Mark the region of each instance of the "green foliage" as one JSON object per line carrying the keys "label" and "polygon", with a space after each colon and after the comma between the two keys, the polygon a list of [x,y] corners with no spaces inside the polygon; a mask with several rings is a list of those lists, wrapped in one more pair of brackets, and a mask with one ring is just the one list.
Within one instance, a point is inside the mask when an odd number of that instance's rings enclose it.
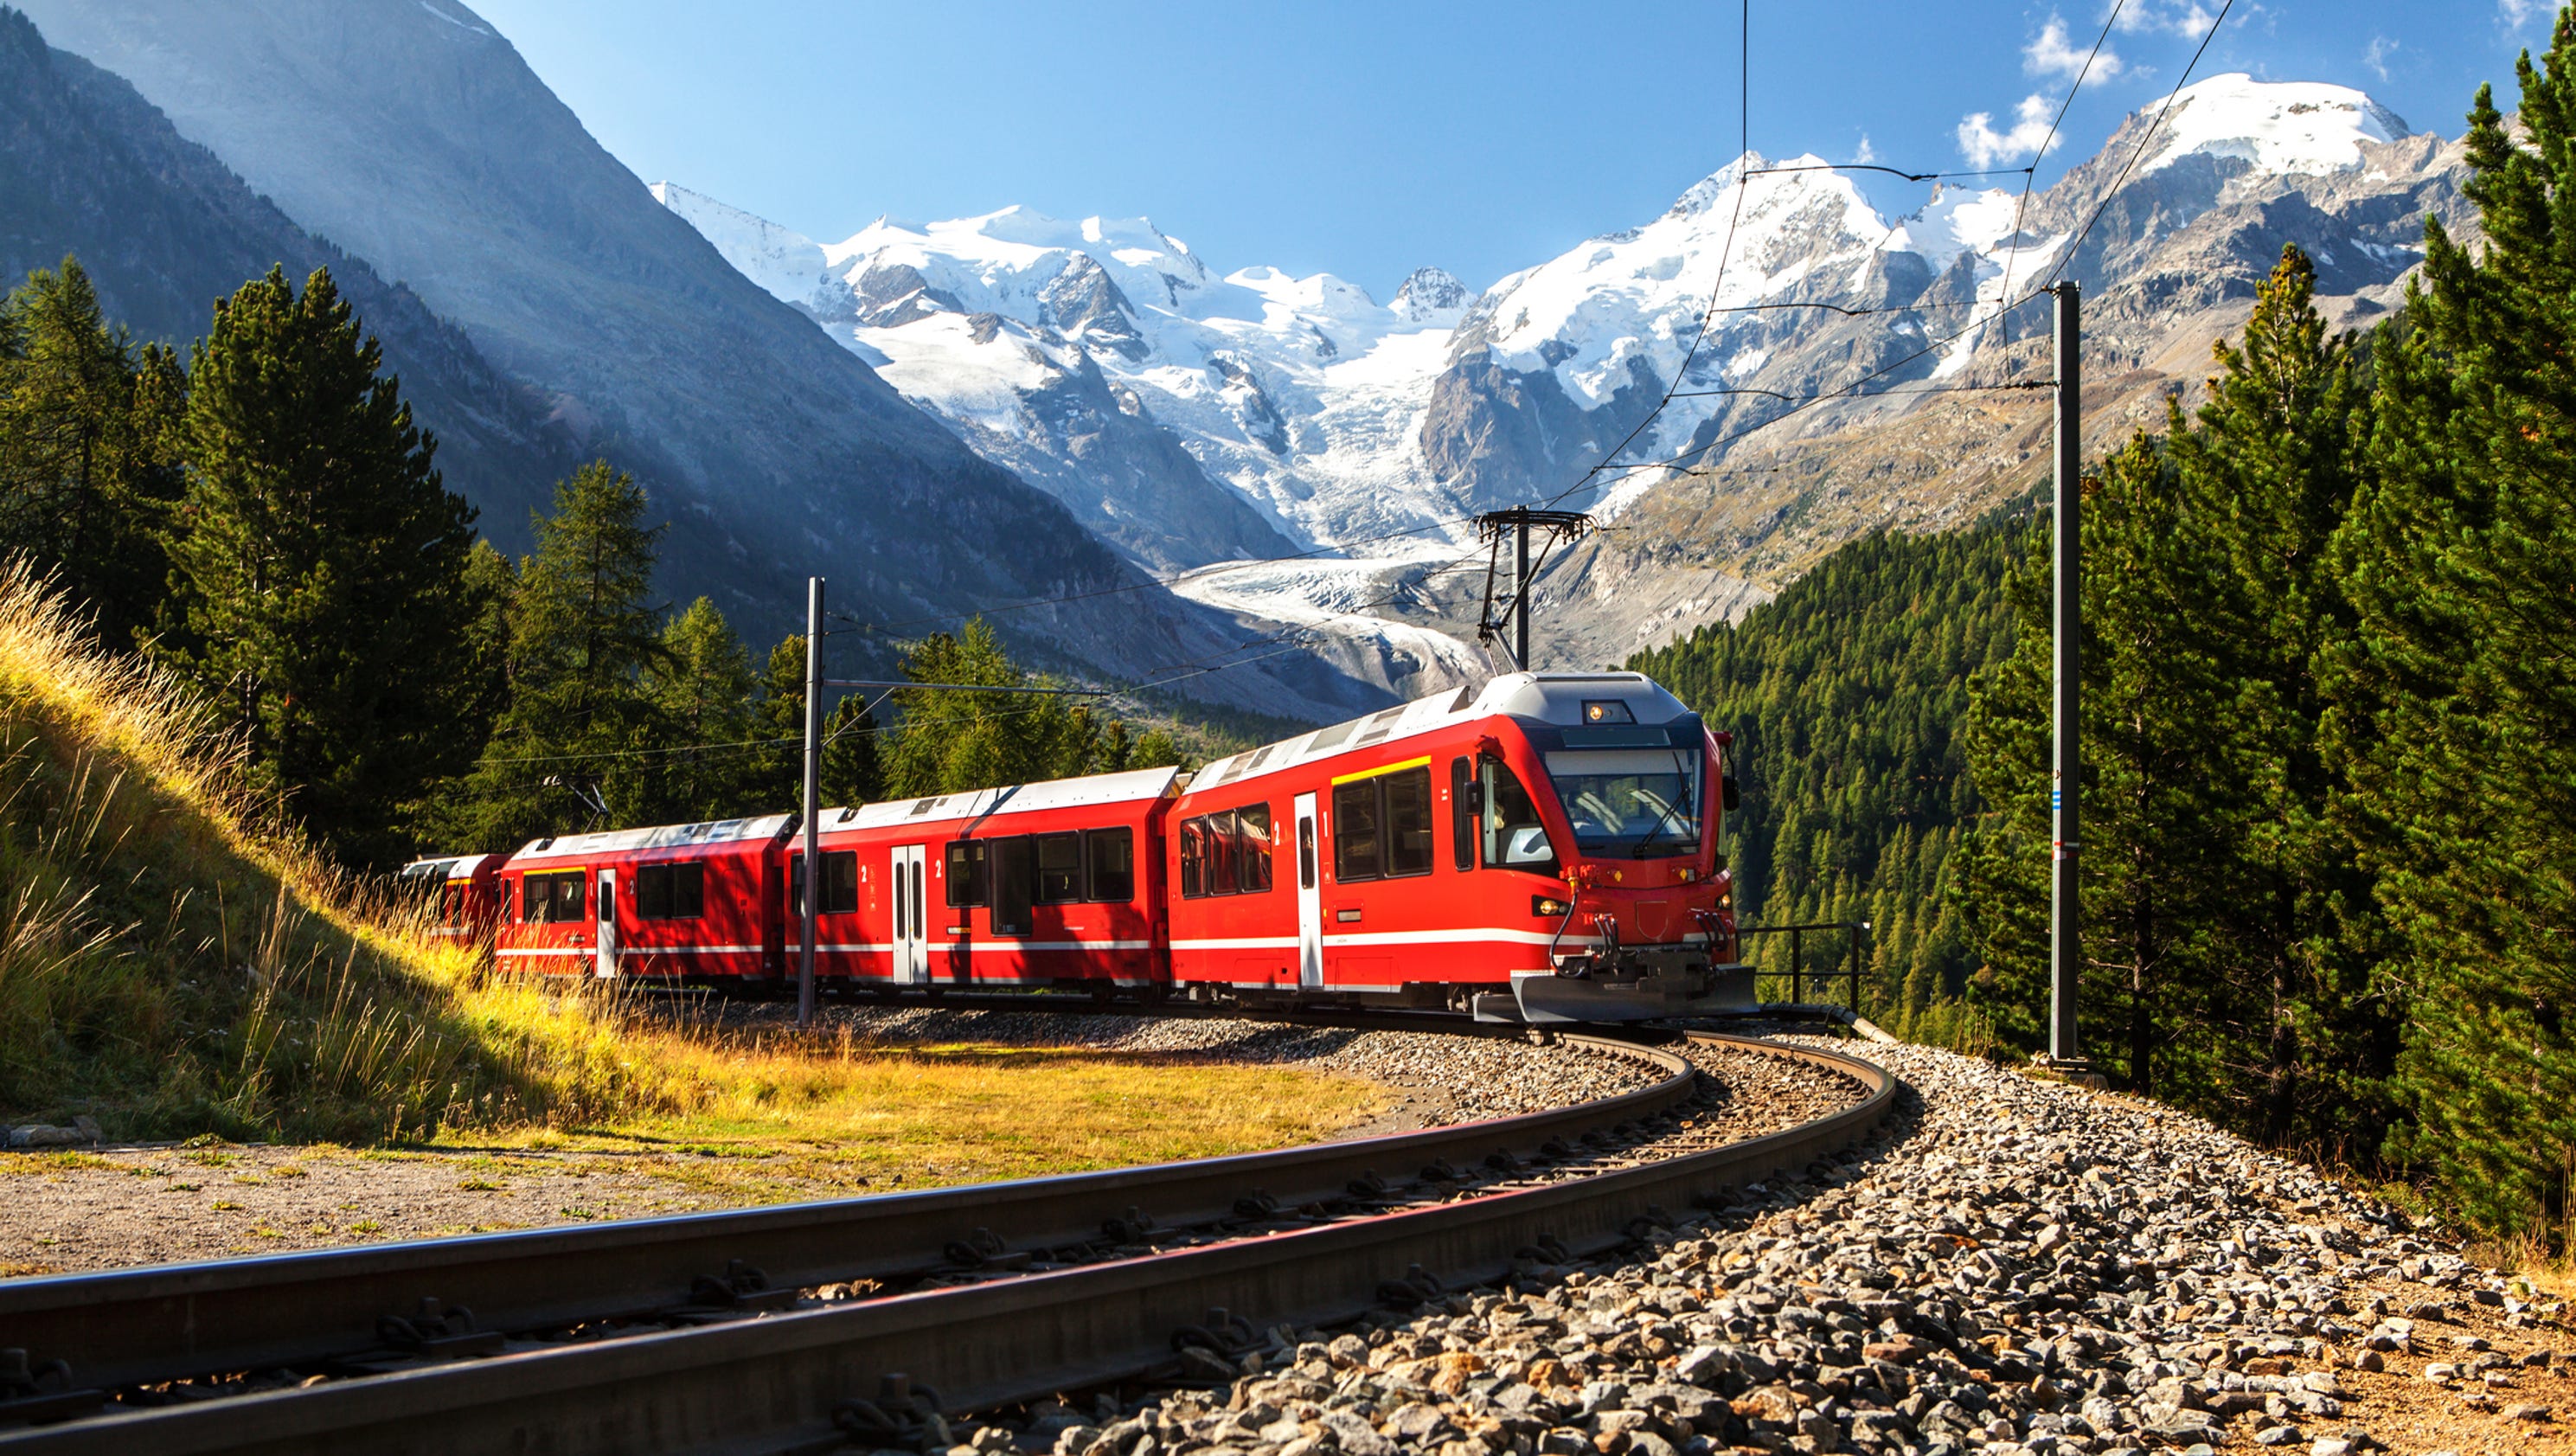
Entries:
{"label": "green foliage", "polygon": [[2412,331],[2385,328],[2378,346],[2378,403],[2362,491],[2334,546],[2354,604],[2354,629],[2330,651],[2336,670],[2328,747],[2350,770],[2336,817],[2356,837],[2386,916],[2384,987],[2413,1011],[2394,1091],[2414,1121],[2390,1140],[2389,1152],[2437,1180],[2474,1221],[2565,1243],[2576,1233],[2570,1190],[2576,1146],[2576,825],[2576,566],[2576,396],[2566,350],[2576,298],[2576,13],[2562,12],[2544,64],[2521,58],[2519,137],[2482,87],[2470,112],[2468,196],[2479,206],[2487,246],[2475,255],[2428,221],[2426,263],[2402,316]]}
{"label": "green foliage", "polygon": [[[2009,651],[2013,633],[2001,586],[2020,527],[1999,519],[1962,533],[1921,537],[1878,535],[1849,544],[1735,625],[1713,624],[1664,649],[1635,656],[1626,665],[1665,684],[1717,729],[1732,731],[1746,798],[1731,825],[1738,914],[1747,925],[1862,919],[1871,922],[1863,1009],[1906,1035],[1956,1043],[1979,1038],[1957,1000],[1974,961],[1949,887],[1961,824],[1980,809],[1956,733],[1971,676]],[[1812,970],[1837,965],[1838,936],[1810,935],[1804,949]],[[1766,969],[1786,970],[1786,940],[1756,937],[1747,948]]]}
{"label": "green foliage", "polygon": [[[2313,268],[2294,247],[2260,290],[2241,348],[2220,343],[2209,403],[2190,419],[2173,410],[2165,443],[2138,436],[2086,481],[2082,500],[2084,752],[2079,905],[2084,1050],[2121,1080],[2269,1142],[2349,1155],[2374,1149],[2387,1125],[2381,1086],[2394,1053],[2395,1020],[2370,991],[2359,946],[2371,936],[2367,881],[2329,808],[2343,778],[2323,749],[2325,647],[2347,635],[2351,611],[2327,549],[2356,489],[2356,446],[2371,418],[2348,338],[2329,338],[2313,303]],[[1975,989],[2012,1041],[2036,1046],[2048,997],[2050,549],[2043,534],[2011,589],[2023,625],[2015,654],[1979,684],[1968,727],[1973,773],[1992,806],[1963,856],[1962,899],[1987,962]]]}
{"label": "green foliage", "polygon": [[658,781],[653,787],[651,819],[665,822],[699,822],[735,816],[744,804],[757,800],[756,763],[742,744],[754,735],[754,680],[747,651],[709,598],[701,597],[663,627],[660,655],[647,665],[644,686],[658,712],[660,730],[675,748],[650,760]]}
{"label": "green foliage", "polygon": [[521,566],[507,602],[507,696],[480,761],[451,795],[452,808],[437,826],[444,843],[502,850],[548,834],[654,822],[666,779],[651,751],[680,745],[669,734],[665,701],[648,678],[670,663],[660,611],[648,601],[660,528],[643,525],[647,497],[631,476],[600,460],[583,467],[557,487],[554,513],[534,520],[537,549]]}
{"label": "green foliage", "polygon": [[77,260],[66,257],[59,270],[36,270],[0,306],[0,554],[21,555],[94,613],[102,641],[128,647],[154,623],[167,592],[169,562],[162,540],[163,521],[182,489],[176,430],[186,386],[174,354],[157,344],[136,348],[123,330],[103,319],[94,289]]}
{"label": "green foliage", "polygon": [[[761,683],[753,736],[772,743],[760,752],[756,774],[759,802],[782,808],[801,807],[804,685],[807,638],[793,633],[772,649]],[[883,797],[883,778],[879,763],[879,723],[869,708],[869,695],[861,693],[838,700],[822,724],[824,742],[819,770],[820,808],[861,806]]]}
{"label": "green foliage", "polygon": [[436,442],[415,428],[396,381],[380,374],[381,352],[338,296],[327,271],[315,271],[300,297],[278,269],[217,304],[210,333],[193,351],[182,434],[191,477],[176,518],[166,656],[220,704],[224,726],[246,742],[255,780],[280,793],[318,839],[345,860],[382,865],[398,859],[405,845],[389,813],[472,751],[456,715],[474,702],[467,631],[474,616],[464,586],[474,511],[442,486],[432,462]]}
{"label": "green foliage", "polygon": [[[1088,706],[1069,706],[1062,695],[901,690],[892,695],[901,722],[882,752],[888,797],[905,798],[1178,762],[1178,749],[1167,733],[1150,732],[1130,743],[1124,723],[1102,724]],[[1009,687],[1036,686],[1008,657],[990,627],[977,618],[960,635],[937,634],[920,643],[904,660],[904,675],[913,682]]]}

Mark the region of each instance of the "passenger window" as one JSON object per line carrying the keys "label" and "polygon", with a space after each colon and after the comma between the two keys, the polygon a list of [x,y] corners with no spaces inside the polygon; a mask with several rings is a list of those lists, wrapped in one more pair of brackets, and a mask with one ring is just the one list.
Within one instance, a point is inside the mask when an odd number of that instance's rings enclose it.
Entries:
{"label": "passenger window", "polygon": [[857,887],[857,851],[826,851],[823,856],[823,882],[819,911],[825,914],[843,914],[855,912],[858,906]]}
{"label": "passenger window", "polygon": [[1019,836],[989,841],[992,873],[990,924],[995,935],[1027,936],[1032,930],[1033,860],[1030,837]]}
{"label": "passenger window", "polygon": [[1133,831],[1125,827],[1087,831],[1084,837],[1089,896],[1093,901],[1128,902],[1135,898]]}
{"label": "passenger window", "polygon": [[1272,861],[1271,818],[1267,803],[1244,806],[1236,811],[1237,883],[1241,893],[1261,893],[1270,890],[1273,882]]}
{"label": "passenger window", "polygon": [[986,901],[986,846],[984,841],[959,840],[950,842],[946,847],[945,897],[948,907],[959,908],[984,905]]}
{"label": "passenger window", "polygon": [[1077,902],[1083,899],[1081,839],[1079,833],[1067,832],[1035,836],[1035,903],[1056,904]]}
{"label": "passenger window", "polygon": [[633,904],[637,918],[645,920],[697,918],[703,914],[703,888],[704,864],[696,862],[644,865],[635,870],[633,878]]}
{"label": "passenger window", "polygon": [[1238,875],[1239,847],[1236,841],[1235,814],[1227,812],[1203,817],[1204,841],[1208,847],[1208,893],[1216,895],[1233,895],[1241,889]]}
{"label": "passenger window", "polygon": [[1430,874],[1434,864],[1431,774],[1427,766],[1382,776],[1385,808],[1387,874],[1391,877]]}
{"label": "passenger window", "polygon": [[1371,880],[1384,876],[1384,861],[1380,841],[1379,785],[1374,779],[1336,785],[1333,790],[1333,836],[1336,880],[1343,882]]}
{"label": "passenger window", "polygon": [[1198,898],[1206,895],[1207,830],[1203,820],[1195,818],[1182,822],[1180,833],[1181,849],[1180,881],[1184,898]]}
{"label": "passenger window", "polygon": [[1511,769],[1496,758],[1482,760],[1485,807],[1484,812],[1483,856],[1486,866],[1553,873],[1558,867],[1558,860],[1533,802]]}

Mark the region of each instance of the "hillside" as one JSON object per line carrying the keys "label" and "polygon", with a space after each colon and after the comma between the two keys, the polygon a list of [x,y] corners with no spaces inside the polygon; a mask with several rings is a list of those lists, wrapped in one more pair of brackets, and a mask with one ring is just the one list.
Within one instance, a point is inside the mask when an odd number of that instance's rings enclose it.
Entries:
{"label": "hillside", "polygon": [[668,1103],[665,1071],[637,1072],[608,1024],[577,1003],[550,1004],[535,992],[481,987],[464,957],[435,950],[416,920],[333,873],[242,790],[227,746],[206,736],[204,710],[159,672],[88,646],[70,609],[15,567],[0,572],[0,870],[11,889],[0,914],[0,1111],[42,1117],[94,1116],[113,1136],[195,1133],[365,1140],[423,1135],[445,1125],[584,1116]]}

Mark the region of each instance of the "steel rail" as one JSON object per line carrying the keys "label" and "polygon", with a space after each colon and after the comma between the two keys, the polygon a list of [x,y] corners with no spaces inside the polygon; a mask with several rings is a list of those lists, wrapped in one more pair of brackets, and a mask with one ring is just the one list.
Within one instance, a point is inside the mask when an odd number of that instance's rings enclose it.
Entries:
{"label": "steel rail", "polygon": [[1596,1053],[1643,1060],[1664,1074],[1653,1086],[1541,1113],[1219,1158],[844,1199],[0,1282],[0,1345],[26,1349],[35,1364],[66,1360],[79,1387],[110,1388],[312,1363],[381,1348],[380,1319],[413,1315],[427,1301],[470,1310],[481,1331],[541,1331],[689,1306],[697,1280],[724,1277],[736,1261],[759,1270],[773,1289],[912,1274],[944,1264],[946,1247],[987,1229],[1010,1250],[1057,1248],[1101,1240],[1105,1221],[1138,1212],[1167,1229],[1230,1218],[1239,1199],[1261,1192],[1285,1208],[1349,1196],[1348,1184],[1373,1172],[1399,1184],[1441,1159],[1470,1166],[1503,1149],[1525,1159],[1552,1139],[1572,1140],[1665,1112],[1693,1096],[1693,1069],[1683,1057],[1623,1042],[1568,1036]]}
{"label": "steel rail", "polygon": [[0,1439],[0,1451],[86,1456],[146,1450],[177,1456],[365,1451],[411,1456],[507,1450],[573,1456],[840,1450],[832,1412],[841,1401],[876,1396],[885,1377],[900,1372],[955,1411],[1013,1402],[1150,1370],[1170,1357],[1173,1333],[1224,1307],[1263,1325],[1335,1323],[1366,1312],[1380,1283],[1417,1267],[1453,1288],[1503,1276],[1517,1251],[1552,1237],[1578,1256],[1602,1253],[1629,1239],[1635,1221],[1815,1160],[1865,1136],[1894,1110],[1898,1082],[1881,1068],[1836,1053],[1707,1037],[1842,1070],[1867,1089],[1861,1102],[1796,1128],[1615,1172],[1279,1234],[1010,1280],[589,1344],[48,1427]]}

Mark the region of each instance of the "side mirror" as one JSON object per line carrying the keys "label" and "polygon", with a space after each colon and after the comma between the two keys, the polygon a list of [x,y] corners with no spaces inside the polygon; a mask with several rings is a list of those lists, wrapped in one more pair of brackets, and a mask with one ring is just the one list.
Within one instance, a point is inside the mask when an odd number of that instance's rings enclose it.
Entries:
{"label": "side mirror", "polygon": [[1722,775],[1720,783],[1722,807],[1731,813],[1740,807],[1740,792],[1737,778],[1733,774]]}

